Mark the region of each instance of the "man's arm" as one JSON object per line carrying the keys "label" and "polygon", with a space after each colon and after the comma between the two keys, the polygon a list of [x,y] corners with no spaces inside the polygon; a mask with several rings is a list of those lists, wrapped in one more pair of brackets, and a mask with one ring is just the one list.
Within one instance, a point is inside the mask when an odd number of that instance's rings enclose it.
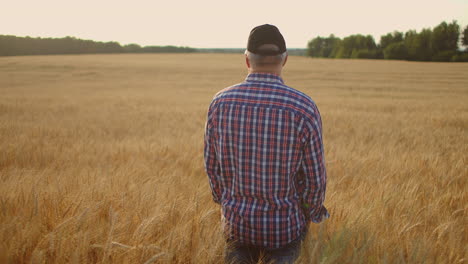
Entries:
{"label": "man's arm", "polygon": [[303,189],[302,196],[303,208],[307,218],[313,222],[318,223],[329,217],[328,211],[323,204],[325,198],[327,174],[326,173],[325,160],[323,147],[321,121],[320,116],[317,116],[316,120],[309,122],[305,122],[305,128],[308,132],[306,135],[304,142],[303,158],[301,166],[303,177]]}
{"label": "man's arm", "polygon": [[205,126],[204,145],[204,160],[205,170],[207,174],[209,179],[209,183],[211,188],[213,197],[213,201],[220,204],[221,192],[219,181],[219,164],[216,158],[216,155],[214,142],[214,138],[210,129],[209,123],[210,121],[210,113],[208,116],[208,120]]}

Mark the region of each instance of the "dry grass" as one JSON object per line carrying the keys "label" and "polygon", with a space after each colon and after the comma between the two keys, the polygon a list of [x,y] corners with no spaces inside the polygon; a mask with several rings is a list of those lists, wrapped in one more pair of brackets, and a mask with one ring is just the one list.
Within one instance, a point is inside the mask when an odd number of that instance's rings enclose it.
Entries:
{"label": "dry grass", "polygon": [[[205,115],[209,102],[217,90],[241,81],[246,73],[241,55],[109,55],[6,57],[0,59],[0,263],[219,263],[222,259],[223,240],[219,231],[219,209],[212,201],[203,167],[202,142]],[[467,207],[468,99],[468,64],[425,63],[353,60],[325,60],[291,57],[284,73],[286,83],[307,93],[315,99],[322,113],[329,180],[326,204],[333,216],[324,224],[312,226],[298,263],[468,263]]]}

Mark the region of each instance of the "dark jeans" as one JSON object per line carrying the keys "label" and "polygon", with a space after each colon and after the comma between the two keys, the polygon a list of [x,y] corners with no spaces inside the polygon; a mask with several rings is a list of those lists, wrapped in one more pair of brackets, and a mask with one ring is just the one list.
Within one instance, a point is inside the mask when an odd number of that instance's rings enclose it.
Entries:
{"label": "dark jeans", "polygon": [[257,246],[253,246],[243,245],[238,243],[234,241],[230,241],[226,244],[225,253],[225,264],[239,264],[258,263],[259,260],[261,260],[265,263],[287,264],[292,264],[298,258],[300,254],[301,244],[305,236],[305,234],[295,241],[281,248],[275,249],[268,249],[261,247]]}

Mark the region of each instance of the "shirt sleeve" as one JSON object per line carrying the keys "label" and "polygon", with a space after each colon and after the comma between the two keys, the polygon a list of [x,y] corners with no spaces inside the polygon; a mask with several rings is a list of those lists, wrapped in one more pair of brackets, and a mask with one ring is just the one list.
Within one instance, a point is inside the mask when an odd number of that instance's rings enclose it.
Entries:
{"label": "shirt sleeve", "polygon": [[307,219],[315,223],[318,223],[328,218],[329,214],[327,210],[323,204],[325,199],[326,185],[327,178],[323,145],[322,136],[321,120],[319,114],[316,119],[306,123],[304,129],[307,131],[303,140],[303,159],[301,163],[300,179],[303,188],[300,189],[302,193],[302,206]]}
{"label": "shirt sleeve", "polygon": [[211,124],[210,126],[211,120],[211,114],[209,109],[208,118],[205,126],[204,143],[204,160],[205,170],[208,176],[209,180],[210,187],[212,192],[213,200],[216,203],[220,203],[221,191],[219,181],[220,171],[219,162],[216,157],[216,154],[214,140],[214,136],[211,130]]}

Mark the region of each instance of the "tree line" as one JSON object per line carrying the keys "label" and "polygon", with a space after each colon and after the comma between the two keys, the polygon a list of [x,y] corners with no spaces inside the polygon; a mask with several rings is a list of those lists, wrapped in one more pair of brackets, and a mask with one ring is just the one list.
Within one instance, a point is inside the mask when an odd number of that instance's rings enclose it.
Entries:
{"label": "tree line", "polygon": [[188,47],[166,46],[145,46],[143,47],[137,44],[120,45],[118,42],[101,42],[89,40],[85,40],[73,37],[55,38],[44,38],[20,37],[9,35],[0,35],[0,56],[29,55],[40,55],[63,54],[82,54],[105,53],[184,53],[195,52],[196,49]]}
{"label": "tree line", "polygon": [[[354,58],[377,59],[409,60],[412,61],[441,61],[468,62],[468,26],[461,32],[457,20],[450,23],[443,22],[432,29],[423,29],[419,32],[414,30],[410,30],[404,33],[397,31],[381,36],[380,41],[377,45],[373,37],[369,35],[365,36],[360,34],[353,35],[340,39],[332,34],[328,37],[316,37],[308,42],[307,51],[307,55],[312,57],[335,58]],[[461,51],[459,45],[460,39],[465,49]]]}

